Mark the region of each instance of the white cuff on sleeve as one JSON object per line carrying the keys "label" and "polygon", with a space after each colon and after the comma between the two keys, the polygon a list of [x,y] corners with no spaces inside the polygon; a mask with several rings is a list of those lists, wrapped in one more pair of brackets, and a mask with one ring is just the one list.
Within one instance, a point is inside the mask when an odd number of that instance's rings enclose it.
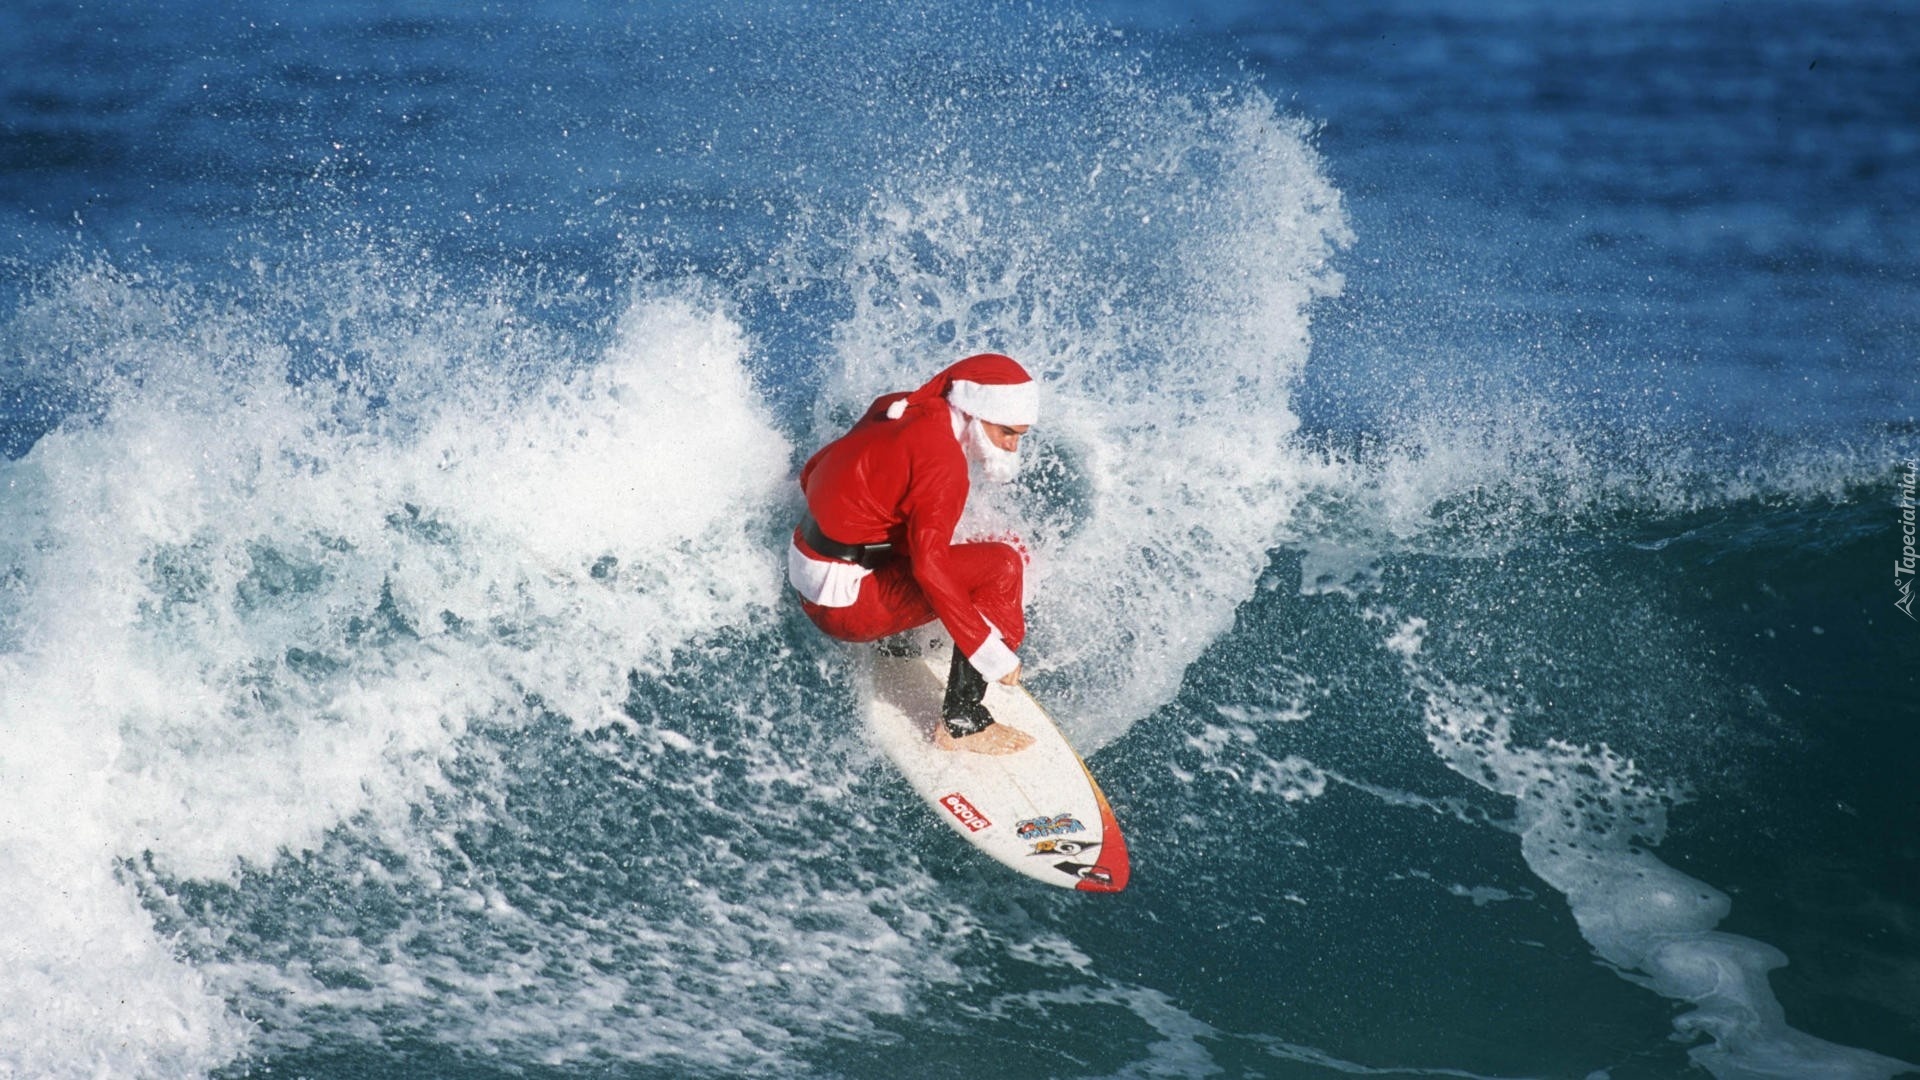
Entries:
{"label": "white cuff on sleeve", "polygon": [[996,629],[991,632],[981,646],[968,656],[970,662],[988,681],[995,681],[1014,671],[1021,664],[1017,654],[1005,644]]}

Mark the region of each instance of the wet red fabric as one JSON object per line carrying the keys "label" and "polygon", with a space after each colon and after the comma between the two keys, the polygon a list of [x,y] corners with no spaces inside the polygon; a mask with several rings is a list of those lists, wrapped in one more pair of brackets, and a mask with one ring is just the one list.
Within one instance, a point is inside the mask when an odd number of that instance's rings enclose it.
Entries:
{"label": "wet red fabric", "polygon": [[946,401],[935,398],[910,402],[898,420],[887,417],[888,407],[909,395],[891,394],[877,399],[848,433],[815,453],[799,476],[811,514],[825,536],[844,544],[892,543],[896,557],[862,582],[856,603],[847,608],[826,608],[803,600],[807,613],[824,632],[847,641],[873,640],[938,618],[963,654],[972,657],[991,638],[990,621],[1010,650],[1023,638],[1023,559],[1015,548],[996,542],[957,545],[952,542],[970,487],[967,466]]}
{"label": "wet red fabric", "polygon": [[[855,605],[832,609],[802,600],[803,609],[821,630],[838,639],[857,642],[877,640],[934,621],[939,615],[918,583],[910,560],[897,558],[872,572],[862,583]],[[1017,649],[1024,637],[1023,584],[1024,560],[1016,548],[1003,542],[987,541],[949,545],[945,559],[971,607],[998,628],[1008,648]]]}

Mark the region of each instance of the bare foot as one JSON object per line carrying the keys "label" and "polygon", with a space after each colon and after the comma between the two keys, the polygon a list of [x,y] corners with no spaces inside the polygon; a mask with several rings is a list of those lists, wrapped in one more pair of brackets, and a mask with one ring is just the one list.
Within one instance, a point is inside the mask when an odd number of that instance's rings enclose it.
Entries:
{"label": "bare foot", "polygon": [[1034,742],[1033,736],[1004,724],[997,723],[973,734],[956,738],[950,734],[943,722],[935,725],[935,746],[946,751],[965,751],[993,755],[1013,754],[1025,749]]}

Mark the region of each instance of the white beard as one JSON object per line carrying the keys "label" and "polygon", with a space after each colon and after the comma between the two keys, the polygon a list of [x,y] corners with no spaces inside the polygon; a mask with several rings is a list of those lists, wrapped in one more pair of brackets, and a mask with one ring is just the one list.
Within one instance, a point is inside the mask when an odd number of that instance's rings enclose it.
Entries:
{"label": "white beard", "polygon": [[996,483],[1007,483],[1015,478],[1019,465],[1019,452],[1002,450],[991,441],[978,418],[968,417],[963,435],[963,448],[968,459],[977,465],[985,478]]}

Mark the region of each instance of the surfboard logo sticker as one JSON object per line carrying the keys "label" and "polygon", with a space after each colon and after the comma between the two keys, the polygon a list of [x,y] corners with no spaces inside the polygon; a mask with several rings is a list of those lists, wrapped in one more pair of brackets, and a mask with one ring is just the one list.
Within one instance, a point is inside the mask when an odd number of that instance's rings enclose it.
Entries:
{"label": "surfboard logo sticker", "polygon": [[952,792],[940,798],[940,805],[949,811],[961,824],[971,832],[979,832],[991,827],[992,823],[971,804],[964,796],[957,792]]}
{"label": "surfboard logo sticker", "polygon": [[1114,887],[1114,875],[1106,867],[1098,865],[1089,866],[1064,862],[1056,865],[1056,869],[1072,874],[1083,882],[1118,891]]}
{"label": "surfboard logo sticker", "polygon": [[1054,815],[1027,819],[1018,822],[1015,827],[1016,835],[1025,840],[1035,840],[1043,838],[1082,832],[1085,827],[1068,812]]}
{"label": "surfboard logo sticker", "polygon": [[1058,855],[1076,856],[1086,849],[1099,846],[1099,842],[1083,842],[1071,840],[1059,840],[1047,839],[1033,842],[1030,856]]}

